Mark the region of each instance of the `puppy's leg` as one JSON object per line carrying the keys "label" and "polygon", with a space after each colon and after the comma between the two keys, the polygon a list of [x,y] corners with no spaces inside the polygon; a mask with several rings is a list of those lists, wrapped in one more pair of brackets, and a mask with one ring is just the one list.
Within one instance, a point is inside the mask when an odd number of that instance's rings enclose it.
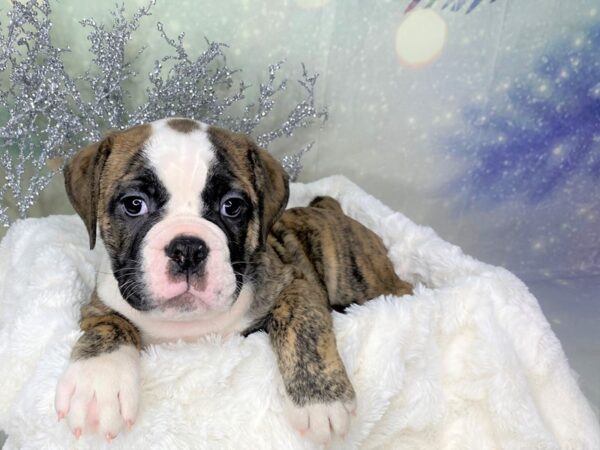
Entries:
{"label": "puppy's leg", "polygon": [[77,439],[84,432],[99,432],[110,442],[124,426],[131,427],[136,417],[139,397],[139,352],[141,348],[141,339],[138,330],[127,319],[103,305],[94,292],[91,303],[83,306],[80,327],[84,332],[77,342],[71,354],[71,361],[58,383],[55,400],[55,406],[59,420],[66,417],[69,426]]}
{"label": "puppy's leg", "polygon": [[315,284],[302,279],[296,279],[282,291],[272,311],[272,316],[268,326],[270,338],[276,353],[287,396],[286,414],[294,427],[302,433],[307,433],[310,439],[326,444],[335,434],[344,436],[348,428],[350,415],[355,411],[355,394],[337,350],[332,324],[332,320],[325,293]]}

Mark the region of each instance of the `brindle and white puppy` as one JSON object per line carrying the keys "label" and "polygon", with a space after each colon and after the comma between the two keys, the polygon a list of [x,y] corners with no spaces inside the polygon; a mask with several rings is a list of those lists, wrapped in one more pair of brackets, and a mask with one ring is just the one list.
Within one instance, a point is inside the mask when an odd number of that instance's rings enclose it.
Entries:
{"label": "brindle and white puppy", "polygon": [[56,395],[56,408],[59,419],[65,418],[77,439],[83,432],[98,432],[111,441],[124,426],[132,427],[137,415],[140,382],[139,353],[145,344],[181,339],[192,340],[209,333],[230,334],[266,330],[276,353],[286,393],[286,413],[293,426],[316,441],[326,442],[334,435],[345,435],[355,404],[355,394],[338,353],[332,328],[331,309],[365,301],[381,294],[407,294],[412,288],[396,276],[379,237],[343,214],[338,202],[328,197],[315,198],[309,207],[285,210],[288,197],[288,178],[280,164],[245,136],[187,119],[166,119],[115,133],[79,152],[65,167],[66,188],[71,202],[88,229],[91,249],[95,246],[97,227],[103,241],[103,262],[91,300],[81,308],[81,335],[72,352],[71,362],[59,382]]}

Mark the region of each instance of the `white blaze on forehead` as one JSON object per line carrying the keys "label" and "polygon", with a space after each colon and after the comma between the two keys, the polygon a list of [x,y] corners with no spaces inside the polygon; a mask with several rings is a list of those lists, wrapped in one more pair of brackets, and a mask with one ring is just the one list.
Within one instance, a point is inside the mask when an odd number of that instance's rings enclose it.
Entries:
{"label": "white blaze on forehead", "polygon": [[167,215],[176,214],[184,214],[199,215],[202,209],[201,198],[201,193],[206,183],[207,175],[211,162],[215,156],[213,148],[208,136],[206,124],[197,121],[199,128],[186,133],[171,128],[168,124],[170,118],[157,121],[152,123],[152,134],[145,148],[144,152],[150,163],[169,194],[170,198],[166,206]]}

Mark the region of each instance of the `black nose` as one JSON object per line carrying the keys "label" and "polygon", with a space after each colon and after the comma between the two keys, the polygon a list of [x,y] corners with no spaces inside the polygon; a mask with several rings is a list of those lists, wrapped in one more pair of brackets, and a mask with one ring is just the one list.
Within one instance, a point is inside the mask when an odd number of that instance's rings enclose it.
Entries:
{"label": "black nose", "polygon": [[177,272],[195,272],[199,270],[206,259],[208,254],[208,249],[205,242],[197,237],[189,236],[179,236],[172,240],[165,250],[166,255],[174,262],[173,269]]}

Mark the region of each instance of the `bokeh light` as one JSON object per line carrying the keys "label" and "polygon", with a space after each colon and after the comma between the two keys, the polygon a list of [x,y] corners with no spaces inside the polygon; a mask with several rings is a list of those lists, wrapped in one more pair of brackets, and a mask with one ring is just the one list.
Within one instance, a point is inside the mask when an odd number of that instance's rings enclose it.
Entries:
{"label": "bokeh light", "polygon": [[398,27],[396,35],[396,51],[401,63],[408,67],[416,68],[429,64],[438,58],[445,46],[447,38],[447,26],[443,18],[435,11],[431,9],[421,9],[413,11],[407,15]]}

